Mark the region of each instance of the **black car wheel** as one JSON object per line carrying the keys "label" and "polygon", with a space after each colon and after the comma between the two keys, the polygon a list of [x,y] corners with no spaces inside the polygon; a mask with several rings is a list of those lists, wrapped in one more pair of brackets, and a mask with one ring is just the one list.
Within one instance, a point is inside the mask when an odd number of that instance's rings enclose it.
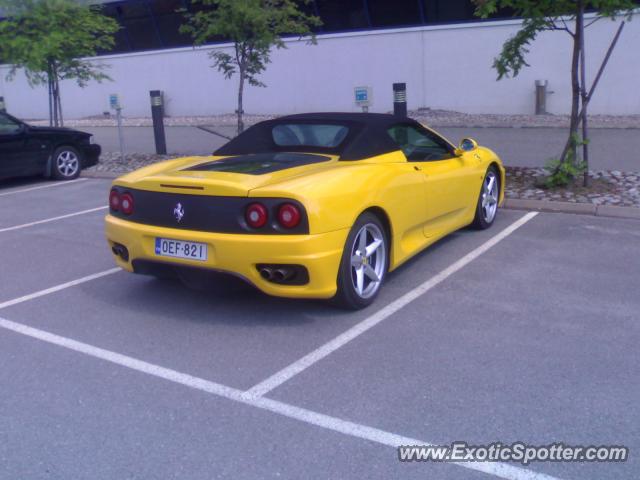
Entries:
{"label": "black car wheel", "polygon": [[69,180],[77,178],[79,176],[81,169],[81,157],[79,151],[70,146],[60,146],[54,152],[52,158],[52,173],[53,177],[59,180]]}
{"label": "black car wheel", "polygon": [[472,227],[481,230],[490,228],[496,219],[500,192],[500,176],[496,168],[492,166],[488,169],[483,182],[476,208],[476,212]]}
{"label": "black car wheel", "polygon": [[375,300],[385,279],[389,263],[389,247],[386,230],[377,216],[366,211],[357,219],[348,236],[344,249],[337,279],[337,293],[333,299],[333,303],[343,308],[355,310],[365,308]]}

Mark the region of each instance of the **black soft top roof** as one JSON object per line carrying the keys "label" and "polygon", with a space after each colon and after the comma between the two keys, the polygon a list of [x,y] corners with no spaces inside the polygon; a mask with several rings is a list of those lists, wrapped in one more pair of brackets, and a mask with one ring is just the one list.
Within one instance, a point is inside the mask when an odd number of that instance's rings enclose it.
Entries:
{"label": "black soft top roof", "polygon": [[[325,153],[339,156],[341,160],[359,160],[396,151],[400,149],[387,132],[390,127],[400,124],[413,124],[419,126],[417,122],[406,117],[401,117],[388,114],[364,113],[306,113],[286,116],[256,124],[214,152],[214,155],[225,156],[254,154],[285,151],[292,152]],[[349,133],[342,143],[334,148],[329,148],[302,146],[294,146],[280,147],[274,141],[271,131],[274,126],[289,123],[328,124],[334,124],[343,125],[349,127]]]}

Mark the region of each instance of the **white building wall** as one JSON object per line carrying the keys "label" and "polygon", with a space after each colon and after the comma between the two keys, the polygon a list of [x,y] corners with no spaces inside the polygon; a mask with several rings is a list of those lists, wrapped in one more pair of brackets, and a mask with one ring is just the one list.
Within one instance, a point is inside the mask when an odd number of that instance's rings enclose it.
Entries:
{"label": "white building wall", "polygon": [[[273,52],[272,62],[262,78],[268,88],[248,87],[245,98],[245,111],[249,113],[292,113],[310,111],[355,111],[352,88],[363,85],[373,87],[374,105],[371,111],[385,112],[392,110],[392,82],[407,82],[409,109],[427,107],[472,113],[533,114],[535,79],[546,79],[555,93],[549,97],[549,113],[562,114],[569,111],[571,39],[565,32],[544,32],[532,46],[528,59],[529,65],[517,78],[498,81],[491,64],[505,40],[518,30],[518,20],[480,23],[325,35],[319,36],[317,46],[309,46],[303,41],[287,41],[288,48]],[[229,48],[229,45],[194,49],[190,48],[107,56],[94,60],[108,65],[113,82],[93,83],[83,90],[70,81],[62,84],[63,106],[66,119],[100,114],[108,109],[109,93],[119,93],[126,116],[150,116],[149,90],[159,89],[165,92],[167,114],[173,116],[230,113],[236,109],[236,79],[226,80],[212,65],[208,53],[215,48]],[[627,25],[591,105],[592,114],[640,114],[640,14]],[[9,67],[3,66],[0,70],[0,95],[5,97],[9,111],[22,118],[43,118],[48,115],[45,87],[31,88],[20,73],[11,82],[5,79]],[[589,29],[587,45],[588,77],[593,78],[619,23],[602,19]]]}

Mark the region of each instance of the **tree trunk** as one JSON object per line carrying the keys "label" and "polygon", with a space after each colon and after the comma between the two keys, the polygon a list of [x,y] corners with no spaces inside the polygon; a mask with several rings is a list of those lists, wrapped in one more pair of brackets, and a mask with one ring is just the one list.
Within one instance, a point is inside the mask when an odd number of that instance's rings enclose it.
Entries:
{"label": "tree trunk", "polygon": [[51,68],[49,65],[47,72],[48,95],[49,109],[49,126],[52,127],[53,125],[53,88]]}
{"label": "tree trunk", "polygon": [[64,127],[63,113],[62,111],[61,96],[59,84],[59,80],[57,77],[55,80],[56,84],[57,100],[58,111],[59,125],[60,127]]}
{"label": "tree trunk", "polygon": [[55,97],[54,95],[56,115],[56,126],[62,127],[64,125],[62,113],[61,98],[59,81],[59,77],[56,65],[54,63],[54,79],[53,77]]}
{"label": "tree trunk", "polygon": [[582,131],[583,153],[583,159],[585,168],[583,178],[583,183],[584,187],[590,187],[589,166],[589,146],[588,117],[587,108],[588,106],[586,74],[586,61],[585,38],[584,15],[584,4],[581,0],[579,3],[579,13],[581,29],[580,34],[580,75],[582,108],[581,113]]}
{"label": "tree trunk", "polygon": [[244,131],[243,112],[243,98],[245,79],[245,72],[244,68],[240,67],[239,70],[239,82],[238,97],[237,119],[237,127],[238,135]]}
{"label": "tree trunk", "polygon": [[[583,17],[578,14],[576,17],[576,30],[574,36],[571,71],[572,97],[572,103],[570,124],[569,131],[569,137],[564,149],[560,158],[560,162],[563,163],[567,161],[569,157],[569,152],[573,153],[574,159],[577,152],[577,145],[576,141],[580,119],[580,109],[581,89],[579,77],[581,35],[584,31]],[[580,0],[578,9],[584,9],[583,2]]]}
{"label": "tree trunk", "polygon": [[52,91],[53,113],[53,123],[55,127],[58,127],[59,122],[58,115],[58,105],[57,96],[56,83],[54,78],[52,81]]}
{"label": "tree trunk", "polygon": [[51,77],[52,93],[53,115],[53,126],[58,127],[60,122],[59,111],[59,90],[57,70],[55,63],[51,62]]}

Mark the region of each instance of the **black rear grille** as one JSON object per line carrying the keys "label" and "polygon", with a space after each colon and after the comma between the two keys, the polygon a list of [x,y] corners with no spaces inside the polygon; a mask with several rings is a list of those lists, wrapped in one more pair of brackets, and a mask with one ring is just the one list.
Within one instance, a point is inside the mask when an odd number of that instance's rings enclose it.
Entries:
{"label": "black rear grille", "polygon": [[[290,199],[192,195],[187,193],[159,192],[114,187],[120,194],[129,193],[134,197],[134,212],[130,215],[125,215],[119,211],[109,211],[113,216],[141,224],[178,229],[217,233],[296,234],[300,235],[309,233],[308,217],[304,208],[299,202]],[[303,215],[300,224],[292,229],[283,229],[276,221],[278,207],[284,203],[292,203],[298,206]],[[261,202],[269,211],[269,220],[265,226],[259,229],[254,229],[248,226],[245,220],[245,210],[248,205],[255,202]]]}

